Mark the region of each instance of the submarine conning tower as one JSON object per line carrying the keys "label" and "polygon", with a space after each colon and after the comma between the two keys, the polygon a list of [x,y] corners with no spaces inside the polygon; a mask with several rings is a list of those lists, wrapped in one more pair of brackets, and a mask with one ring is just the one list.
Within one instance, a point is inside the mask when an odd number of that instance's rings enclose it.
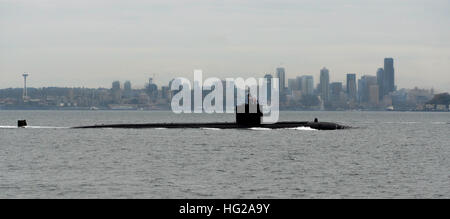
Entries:
{"label": "submarine conning tower", "polygon": [[18,127],[21,128],[28,126],[27,125],[27,121],[25,120],[18,120]]}
{"label": "submarine conning tower", "polygon": [[236,115],[236,124],[240,127],[257,127],[261,125],[262,121],[263,114],[260,108],[260,105],[258,101],[255,103],[251,103],[250,100],[250,94],[248,94],[248,102],[242,105],[236,106],[235,117]]}

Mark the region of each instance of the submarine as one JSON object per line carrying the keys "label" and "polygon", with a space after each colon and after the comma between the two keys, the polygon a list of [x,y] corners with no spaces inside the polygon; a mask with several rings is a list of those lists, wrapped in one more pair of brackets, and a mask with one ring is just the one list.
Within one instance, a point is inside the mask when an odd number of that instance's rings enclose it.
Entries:
{"label": "submarine", "polygon": [[154,128],[177,129],[195,129],[202,128],[225,129],[241,129],[258,128],[279,129],[294,128],[303,127],[307,127],[318,130],[333,130],[346,129],[350,128],[350,127],[328,122],[280,122],[273,124],[269,124],[251,125],[232,123],[163,123],[133,124],[121,124],[99,125],[88,126],[72,127],[75,129],[90,129],[113,128],[120,129],[118,128],[127,129],[143,129],[145,128],[150,129]]}
{"label": "submarine", "polygon": [[[121,124],[99,125],[75,127],[72,128],[79,129],[116,128],[129,129],[159,128],[172,129],[194,129],[203,128],[226,129],[242,129],[257,128],[280,129],[290,128],[307,127],[318,130],[333,130],[348,129],[349,127],[335,123],[325,122],[319,122],[317,118],[312,122],[304,121],[306,122],[280,122],[272,124],[263,124],[262,121],[263,114],[261,111],[259,102],[254,103],[247,103],[235,107],[235,115],[236,121],[233,123],[165,123],[130,124]],[[256,112],[250,112],[252,105],[256,105]]]}

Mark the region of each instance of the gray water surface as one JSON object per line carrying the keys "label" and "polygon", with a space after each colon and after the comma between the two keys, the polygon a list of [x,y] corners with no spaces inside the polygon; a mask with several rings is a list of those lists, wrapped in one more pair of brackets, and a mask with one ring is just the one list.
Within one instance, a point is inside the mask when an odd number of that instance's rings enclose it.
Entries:
{"label": "gray water surface", "polygon": [[[170,112],[108,111],[0,111],[0,198],[450,198],[450,113],[354,112],[282,112],[281,119],[298,121],[311,120],[316,117],[323,121],[337,122],[359,128],[339,131],[319,131],[298,129],[266,130],[148,129],[70,129],[66,127],[99,124],[123,123],[180,122],[204,122],[233,121],[233,115],[219,115],[193,114],[175,115]],[[18,119],[27,119],[31,128],[21,129],[14,128]]]}

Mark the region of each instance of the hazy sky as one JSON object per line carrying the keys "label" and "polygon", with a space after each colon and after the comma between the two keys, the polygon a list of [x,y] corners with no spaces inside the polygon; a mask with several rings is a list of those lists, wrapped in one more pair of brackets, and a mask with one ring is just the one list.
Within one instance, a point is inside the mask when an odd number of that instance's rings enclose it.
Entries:
{"label": "hazy sky", "polygon": [[205,76],[234,77],[261,77],[266,73],[273,73],[276,67],[281,65],[286,68],[288,78],[307,74],[314,75],[317,84],[320,69],[325,66],[331,70],[331,81],[344,81],[346,73],[368,74],[375,75],[377,68],[382,67],[384,57],[395,58],[396,82],[399,87],[411,88],[417,85],[426,88],[434,87],[437,91],[450,91],[450,0],[442,0],[263,0],[119,0],[0,0],[0,88],[23,86],[21,75],[25,71],[30,72],[29,84],[34,87],[51,86],[110,87],[113,80],[131,80],[134,86],[143,87],[150,76],[159,84],[167,84],[171,78],[181,76],[192,78],[194,69],[203,69]]}

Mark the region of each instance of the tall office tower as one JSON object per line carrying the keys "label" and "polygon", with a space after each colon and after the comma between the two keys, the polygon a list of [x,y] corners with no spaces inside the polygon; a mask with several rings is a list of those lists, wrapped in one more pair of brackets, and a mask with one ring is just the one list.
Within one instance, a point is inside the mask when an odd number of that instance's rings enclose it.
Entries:
{"label": "tall office tower", "polygon": [[286,84],[285,69],[280,67],[276,69],[277,75],[277,76],[279,79],[279,85],[280,93],[283,93],[284,92],[286,88]]}
{"label": "tall office tower", "polygon": [[271,74],[267,74],[263,77],[267,80],[266,84],[267,82],[267,98],[270,102],[272,98],[271,94],[272,82],[272,80],[273,76]]}
{"label": "tall office tower", "polygon": [[320,87],[321,99],[325,102],[329,101],[329,96],[330,92],[329,87],[329,70],[324,67],[320,72]]}
{"label": "tall office tower", "polygon": [[362,78],[361,78],[359,79],[358,80],[358,84],[357,99],[360,103],[362,102],[361,97],[362,99],[363,87],[364,87]]}
{"label": "tall office tower", "polygon": [[342,92],[342,88],[343,86],[341,82],[335,82],[330,84],[330,100],[333,101],[340,101],[340,97]]}
{"label": "tall office tower", "polygon": [[24,83],[23,96],[23,100],[27,99],[28,95],[27,90],[27,76],[28,78],[29,74],[25,73],[22,75],[24,79]]}
{"label": "tall office tower", "polygon": [[347,74],[347,78],[346,87],[347,98],[350,100],[356,100],[357,96],[357,91],[356,78],[356,74]]}
{"label": "tall office tower", "polygon": [[279,100],[282,104],[283,103],[287,100],[286,95],[286,84],[285,69],[280,67],[276,69],[277,75],[277,76],[279,79]]}
{"label": "tall office tower", "polygon": [[370,85],[369,88],[369,103],[373,105],[378,105],[379,103],[379,86],[377,85]]}
{"label": "tall office tower", "polygon": [[301,79],[301,90],[303,95],[313,95],[314,89],[314,81],[313,76],[309,76],[310,75],[306,76],[302,76]]}
{"label": "tall office tower", "polygon": [[385,74],[385,72],[383,68],[379,68],[377,71],[377,83],[379,87],[379,98],[381,99],[387,94],[386,91]]}
{"label": "tall office tower", "polygon": [[112,84],[111,95],[112,93],[113,102],[117,104],[121,103],[121,99],[122,95],[121,90],[121,85],[119,81],[114,81]]}
{"label": "tall office tower", "polygon": [[131,83],[130,81],[126,81],[124,84],[124,88],[123,86],[124,89],[123,96],[127,98],[130,98],[132,95],[132,88]]}
{"label": "tall office tower", "polygon": [[121,88],[121,86],[119,81],[114,81],[112,84],[112,90],[120,90]]}
{"label": "tall office tower", "polygon": [[131,83],[130,81],[126,81],[124,84],[124,91],[129,92],[131,92],[132,88]]}
{"label": "tall office tower", "polygon": [[385,72],[384,76],[384,80],[385,84],[387,87],[385,88],[386,92],[385,95],[394,91],[395,91],[395,77],[394,62],[393,58],[385,58],[384,63],[384,72]]}
{"label": "tall office tower", "polygon": [[298,87],[296,83],[296,79],[288,79],[288,88],[289,92],[296,91],[294,90],[298,90]]}
{"label": "tall office tower", "polygon": [[297,90],[303,91],[302,90],[302,82],[303,76],[297,76],[295,80],[295,82]]}
{"label": "tall office tower", "polygon": [[365,75],[364,77],[363,75],[359,81],[358,94],[359,92],[359,99],[361,103],[368,103],[370,99],[370,87],[376,85],[377,85],[377,78],[378,77]]}
{"label": "tall office tower", "polygon": [[146,91],[147,89],[147,94],[148,94],[152,102],[156,102],[156,101],[158,97],[158,87],[157,85],[153,83],[153,78],[149,78],[149,84],[147,86]]}

